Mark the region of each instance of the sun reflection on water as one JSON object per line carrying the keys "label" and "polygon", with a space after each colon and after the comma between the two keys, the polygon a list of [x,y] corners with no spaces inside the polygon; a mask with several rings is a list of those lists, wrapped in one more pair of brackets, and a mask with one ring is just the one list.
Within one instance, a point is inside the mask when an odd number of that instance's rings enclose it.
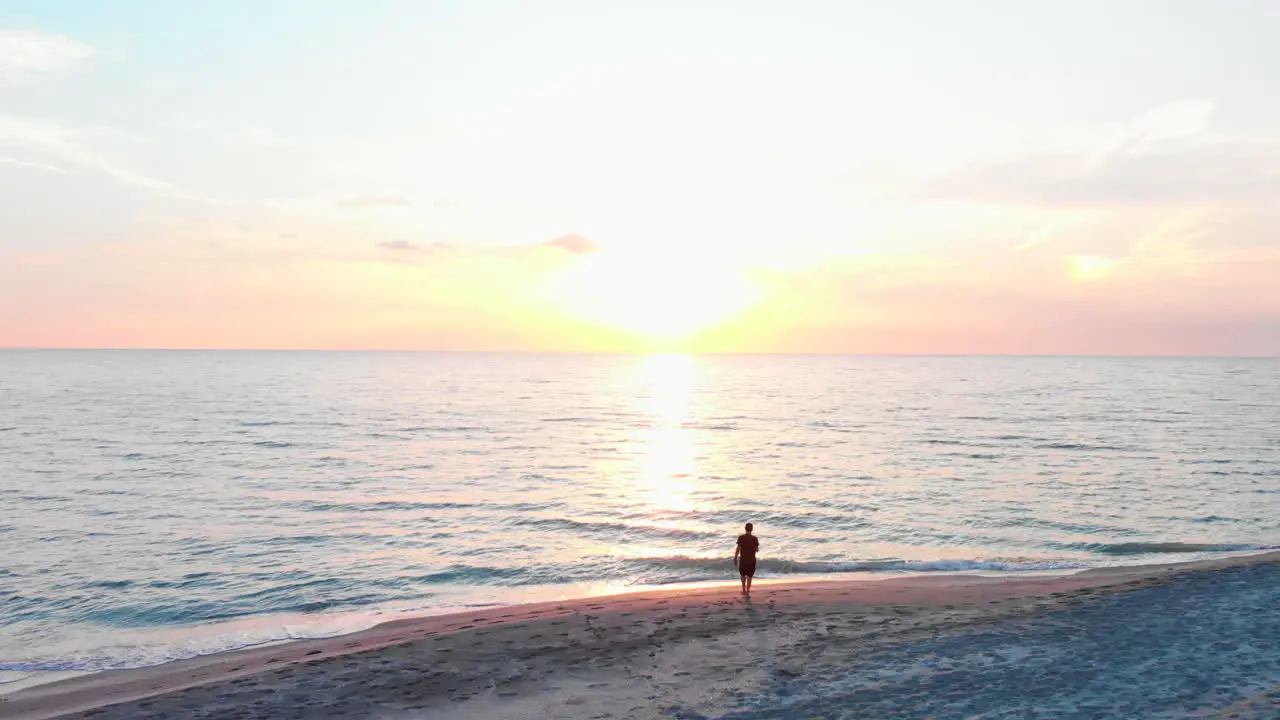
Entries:
{"label": "sun reflection on water", "polygon": [[[693,510],[692,496],[697,475],[697,456],[693,432],[688,426],[696,373],[692,357],[680,354],[660,354],[645,357],[640,369],[643,390],[641,395],[648,425],[636,434],[634,455],[638,459],[635,481],[640,496],[653,510],[680,513]],[[665,519],[653,524],[676,526],[675,520]]]}

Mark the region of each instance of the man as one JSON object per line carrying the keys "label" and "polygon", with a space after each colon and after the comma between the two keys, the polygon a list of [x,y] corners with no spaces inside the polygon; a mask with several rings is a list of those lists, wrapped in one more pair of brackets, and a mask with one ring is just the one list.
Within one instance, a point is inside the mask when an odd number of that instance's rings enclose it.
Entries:
{"label": "man", "polygon": [[743,596],[749,597],[756,566],[756,557],[759,547],[759,539],[753,535],[753,523],[746,523],[745,528],[746,532],[738,537],[734,558],[734,565],[739,570]]}

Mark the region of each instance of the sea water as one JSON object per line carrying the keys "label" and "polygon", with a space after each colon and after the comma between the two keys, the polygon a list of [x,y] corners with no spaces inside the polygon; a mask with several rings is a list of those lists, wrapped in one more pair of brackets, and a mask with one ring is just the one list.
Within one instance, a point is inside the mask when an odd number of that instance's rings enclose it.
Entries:
{"label": "sea water", "polygon": [[761,539],[760,578],[871,577],[902,572],[1028,572],[1189,559],[1280,545],[1280,359],[594,355],[186,351],[58,351],[0,350],[0,683],[29,679],[32,673],[134,667],[254,644],[352,631],[410,613],[614,592],[655,585],[732,579],[732,540],[751,521]]}

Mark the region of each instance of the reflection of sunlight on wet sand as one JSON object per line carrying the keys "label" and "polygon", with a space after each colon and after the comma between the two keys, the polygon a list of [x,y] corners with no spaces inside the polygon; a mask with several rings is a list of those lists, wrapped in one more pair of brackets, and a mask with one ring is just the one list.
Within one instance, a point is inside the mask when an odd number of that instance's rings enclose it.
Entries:
{"label": "reflection of sunlight on wet sand", "polygon": [[[645,409],[651,424],[635,438],[635,454],[639,459],[636,477],[638,489],[647,504],[658,510],[685,512],[692,510],[691,496],[693,480],[696,474],[695,459],[696,455],[692,433],[685,425],[688,415],[694,376],[693,360],[688,356],[676,354],[646,356],[640,370],[645,389]],[[675,526],[673,521],[659,521],[658,525]]]}

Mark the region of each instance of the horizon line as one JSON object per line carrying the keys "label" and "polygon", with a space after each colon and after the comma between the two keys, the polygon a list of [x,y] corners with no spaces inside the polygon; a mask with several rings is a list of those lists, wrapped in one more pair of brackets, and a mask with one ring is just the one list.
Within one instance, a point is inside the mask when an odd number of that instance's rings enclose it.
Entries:
{"label": "horizon line", "polygon": [[482,349],[405,349],[383,348],[258,348],[236,347],[85,347],[63,346],[12,346],[0,345],[0,351],[47,352],[141,352],[324,353],[405,354],[477,354],[500,355],[609,355],[632,356],[670,355],[747,356],[786,356],[958,358],[963,357],[1139,359],[1280,359],[1280,355],[1238,354],[1191,354],[1169,353],[1146,354],[1130,353],[1033,353],[931,352],[860,352],[752,351],[606,350],[504,350]]}

